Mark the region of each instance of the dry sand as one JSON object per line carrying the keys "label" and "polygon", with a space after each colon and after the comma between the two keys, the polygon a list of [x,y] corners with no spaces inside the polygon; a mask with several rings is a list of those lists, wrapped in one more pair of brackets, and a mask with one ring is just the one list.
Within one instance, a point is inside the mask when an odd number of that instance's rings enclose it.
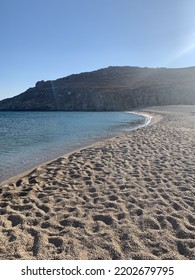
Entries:
{"label": "dry sand", "polygon": [[161,115],[161,120],[141,129],[107,140],[45,164],[38,167],[29,174],[24,175],[13,182],[5,183],[0,187],[0,259],[195,259],[195,157],[194,153],[195,143],[195,106],[170,106],[151,108],[142,111],[154,115],[154,120]]}

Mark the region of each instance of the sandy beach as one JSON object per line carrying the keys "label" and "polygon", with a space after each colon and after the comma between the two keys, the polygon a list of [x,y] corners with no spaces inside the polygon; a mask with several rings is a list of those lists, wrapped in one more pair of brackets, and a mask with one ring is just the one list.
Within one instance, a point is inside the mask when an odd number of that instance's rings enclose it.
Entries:
{"label": "sandy beach", "polygon": [[147,126],[98,143],[39,166],[33,170],[0,185],[0,259],[128,259],[195,259],[195,106],[165,106],[163,107],[153,107],[139,111],[153,116],[152,123]]}

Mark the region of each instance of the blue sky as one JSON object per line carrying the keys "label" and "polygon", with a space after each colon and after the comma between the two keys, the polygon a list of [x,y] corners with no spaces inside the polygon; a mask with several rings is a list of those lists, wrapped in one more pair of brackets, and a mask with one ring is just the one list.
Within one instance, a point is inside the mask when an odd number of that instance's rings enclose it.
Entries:
{"label": "blue sky", "polygon": [[95,70],[101,68],[120,65],[147,67],[186,67],[195,65],[195,0],[189,0],[0,0],[0,100],[20,93],[33,86],[39,80],[55,79],[69,75],[69,74]]}

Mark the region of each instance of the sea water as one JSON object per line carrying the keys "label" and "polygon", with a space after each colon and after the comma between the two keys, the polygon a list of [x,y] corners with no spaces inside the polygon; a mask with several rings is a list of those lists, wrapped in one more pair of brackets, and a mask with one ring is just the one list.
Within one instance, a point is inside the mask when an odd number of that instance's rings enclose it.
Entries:
{"label": "sea water", "polygon": [[146,123],[146,118],[142,116],[123,112],[0,112],[0,182],[14,176],[39,164],[75,150],[103,139],[111,137],[125,131],[131,130]]}

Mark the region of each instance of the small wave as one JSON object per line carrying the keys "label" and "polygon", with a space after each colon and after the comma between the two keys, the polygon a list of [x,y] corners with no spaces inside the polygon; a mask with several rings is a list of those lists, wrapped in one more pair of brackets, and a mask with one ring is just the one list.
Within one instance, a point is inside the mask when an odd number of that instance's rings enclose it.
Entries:
{"label": "small wave", "polygon": [[129,130],[133,130],[144,127],[150,124],[152,119],[152,116],[144,113],[140,113],[139,111],[139,113],[134,111],[126,111],[126,113],[132,114],[140,116],[143,116],[145,120],[144,123],[139,125],[134,128],[133,128]]}

